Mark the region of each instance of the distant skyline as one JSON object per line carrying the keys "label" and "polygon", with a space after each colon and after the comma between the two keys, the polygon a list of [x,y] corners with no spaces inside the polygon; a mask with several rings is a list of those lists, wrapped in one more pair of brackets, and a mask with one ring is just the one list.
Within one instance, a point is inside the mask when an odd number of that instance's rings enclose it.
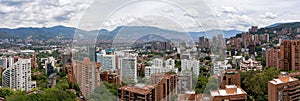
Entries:
{"label": "distant skyline", "polygon": [[[299,0],[291,0],[287,1],[275,0],[221,0],[174,0],[170,1],[152,0],[143,0],[124,5],[129,0],[109,0],[103,1],[96,0],[92,1],[88,0],[53,0],[49,1],[45,0],[19,0],[15,1],[3,0],[0,3],[0,28],[36,27],[50,27],[60,25],[71,27],[78,27],[84,30],[92,30],[105,28],[106,29],[111,30],[118,26],[125,25],[145,25],[154,26],[167,29],[185,31],[198,31],[218,29],[227,30],[238,30],[245,31],[252,26],[264,27],[276,23],[295,22],[300,21],[299,17],[300,13]],[[99,26],[101,22],[104,22],[102,27]],[[123,5],[121,7],[117,5]]]}

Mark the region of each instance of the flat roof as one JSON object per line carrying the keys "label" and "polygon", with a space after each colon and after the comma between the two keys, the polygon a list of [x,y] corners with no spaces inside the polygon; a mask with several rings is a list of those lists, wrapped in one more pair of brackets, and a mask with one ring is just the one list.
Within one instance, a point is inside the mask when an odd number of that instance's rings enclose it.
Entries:
{"label": "flat roof", "polygon": [[222,89],[211,91],[210,90],[211,96],[225,96],[234,95],[243,94],[247,94],[243,89],[235,85],[227,85],[224,87],[229,88],[237,88],[237,92],[234,93],[230,93],[230,94],[226,92],[226,89]]}
{"label": "flat roof", "polygon": [[[285,82],[284,82],[279,79],[274,79],[268,82],[270,82],[270,83],[274,84],[278,84],[287,83]],[[298,79],[290,77],[289,76],[289,80],[286,82],[290,82],[298,80]]]}

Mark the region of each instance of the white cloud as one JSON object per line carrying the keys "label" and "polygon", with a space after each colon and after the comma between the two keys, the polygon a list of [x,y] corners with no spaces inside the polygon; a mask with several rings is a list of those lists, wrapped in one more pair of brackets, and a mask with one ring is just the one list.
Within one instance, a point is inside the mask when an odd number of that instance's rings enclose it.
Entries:
{"label": "white cloud", "polygon": [[266,12],[265,14],[261,15],[260,14],[260,18],[265,19],[274,19],[278,17],[277,15],[270,12]]}
{"label": "white cloud", "polygon": [[228,7],[223,6],[221,12],[226,13],[230,13],[230,14],[238,12],[238,10],[236,8],[227,6]]}
{"label": "white cloud", "polygon": [[[204,0],[204,2],[193,0],[172,0],[172,2],[144,1],[138,3],[133,2],[117,10],[117,12],[104,23],[104,26],[111,29],[120,25],[152,25],[169,29],[176,29],[178,28],[191,31],[200,31],[204,28],[205,30],[218,29],[229,29],[246,30],[253,25],[258,25],[260,28],[276,22],[293,21],[299,21],[300,9],[298,5],[300,2],[299,0],[294,0],[281,2],[268,0],[263,1],[255,0],[248,0],[244,1],[238,0],[227,1],[213,0]],[[84,23],[82,23],[81,28],[88,30],[92,30],[99,27],[96,23],[100,23],[99,19],[104,19],[112,12],[108,10],[116,10],[119,4],[129,2],[126,0],[112,0],[114,1],[97,0],[93,3],[88,0],[29,0],[13,1],[5,0],[0,2],[0,23],[1,21],[0,27],[16,28],[17,27],[36,27],[62,25],[75,27],[79,24],[78,22],[86,17],[89,19],[93,18],[97,20]],[[91,4],[97,6],[90,15],[82,17],[84,13],[90,13],[85,11]],[[108,9],[98,9],[102,7]]]}

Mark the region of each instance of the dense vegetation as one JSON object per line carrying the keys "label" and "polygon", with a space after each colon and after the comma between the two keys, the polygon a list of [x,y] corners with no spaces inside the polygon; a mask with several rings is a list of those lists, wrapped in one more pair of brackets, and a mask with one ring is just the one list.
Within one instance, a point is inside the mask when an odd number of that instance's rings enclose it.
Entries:
{"label": "dense vegetation", "polygon": [[252,71],[242,72],[241,75],[241,87],[247,92],[248,96],[248,100],[251,101],[255,100],[258,101],[267,101],[268,99],[267,94],[268,96],[268,81],[269,81],[275,78],[280,74],[280,70],[278,70],[275,68],[265,68],[263,72],[257,71]]}

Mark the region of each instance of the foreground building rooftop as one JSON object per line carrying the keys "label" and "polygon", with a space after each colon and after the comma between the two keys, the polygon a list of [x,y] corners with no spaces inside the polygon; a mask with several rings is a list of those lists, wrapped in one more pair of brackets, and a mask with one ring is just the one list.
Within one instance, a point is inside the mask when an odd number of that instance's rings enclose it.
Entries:
{"label": "foreground building rooftop", "polygon": [[220,89],[212,91],[210,91],[211,97],[211,101],[217,101],[230,100],[228,101],[235,100],[246,100],[247,98],[247,94],[241,87],[234,85],[227,85],[226,84],[225,89]]}

